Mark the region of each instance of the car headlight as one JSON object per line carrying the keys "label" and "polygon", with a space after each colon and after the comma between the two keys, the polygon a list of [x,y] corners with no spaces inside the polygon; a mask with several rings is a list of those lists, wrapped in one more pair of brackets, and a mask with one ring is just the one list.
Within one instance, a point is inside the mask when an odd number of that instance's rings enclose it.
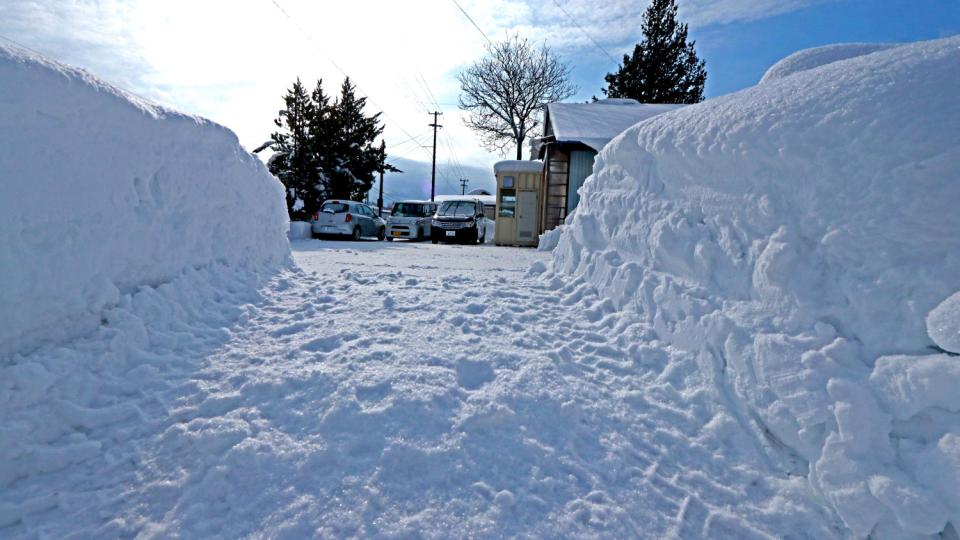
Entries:
{"label": "car headlight", "polygon": [[431,225],[434,226],[438,227],[440,226],[440,222],[437,220],[431,220]]}
{"label": "car headlight", "polygon": [[466,227],[472,227],[476,224],[475,220],[472,219],[467,222],[466,223]]}

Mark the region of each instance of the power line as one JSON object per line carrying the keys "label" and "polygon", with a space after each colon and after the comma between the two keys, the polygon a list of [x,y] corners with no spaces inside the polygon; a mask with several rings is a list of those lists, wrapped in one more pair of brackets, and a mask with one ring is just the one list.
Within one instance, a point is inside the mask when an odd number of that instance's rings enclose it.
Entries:
{"label": "power line", "polygon": [[487,41],[491,46],[493,43],[490,39],[477,24],[474,20],[469,14],[460,4],[457,0],[452,0],[452,1],[469,21],[477,30]]}
{"label": "power line", "polygon": [[426,104],[420,97],[415,88],[407,81],[405,77],[401,75],[398,79],[402,86],[407,89],[408,92],[407,97],[409,98],[425,111],[429,113],[431,107]]}
{"label": "power line", "polygon": [[422,133],[414,137],[410,137],[402,141],[395,143],[387,143],[388,147],[399,147],[404,145],[412,141],[422,145],[422,142],[418,139],[428,134],[429,133]]}
{"label": "power line", "polygon": [[434,105],[435,109],[439,109],[440,108],[435,97],[430,89],[430,88],[425,79],[419,71],[417,71],[416,75],[419,79],[420,82],[425,90],[426,90],[426,94],[431,101]]}
{"label": "power line", "polygon": [[[281,5],[275,0],[269,0],[288,20],[313,45],[343,76],[350,77],[347,73],[312,37],[303,27],[299,25]],[[366,96],[370,103],[381,110],[385,117],[391,120],[394,126],[410,138],[416,138],[406,130],[381,106],[373,99],[369,93],[364,91],[362,87],[355,81],[355,86]]]}
{"label": "power line", "polygon": [[573,24],[602,52],[614,63],[618,63],[618,61],[603,47],[575,20],[557,0],[553,0],[553,2],[570,21]]}

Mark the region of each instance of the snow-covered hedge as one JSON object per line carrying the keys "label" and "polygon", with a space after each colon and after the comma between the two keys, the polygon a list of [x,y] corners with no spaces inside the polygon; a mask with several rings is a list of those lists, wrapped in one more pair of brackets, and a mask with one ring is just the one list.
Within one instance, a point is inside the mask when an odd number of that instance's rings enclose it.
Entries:
{"label": "snow-covered hedge", "polygon": [[232,131],[211,122],[152,105],[109,85],[84,72],[14,49],[0,47],[0,321],[0,355],[24,350],[48,340],[70,336],[100,324],[100,312],[116,302],[122,293],[168,281],[183,271],[216,263],[253,267],[278,263],[288,258],[287,223],[282,188],[259,161],[242,149]]}
{"label": "snow-covered hedge", "polygon": [[312,226],[310,222],[296,221],[292,221],[289,226],[288,237],[290,241],[309,239],[312,237]]}
{"label": "snow-covered hedge", "polygon": [[943,302],[960,288],[960,112],[956,92],[960,71],[960,37],[817,61],[750,89],[660,116],[633,127],[605,148],[554,253],[553,271],[584,276],[623,309],[649,321],[664,342],[699,354],[705,376],[721,395],[731,395],[731,405],[785,472],[807,475],[811,486],[857,537],[908,537],[935,534],[960,521],[960,358],[936,353],[938,348],[957,351],[957,298]]}

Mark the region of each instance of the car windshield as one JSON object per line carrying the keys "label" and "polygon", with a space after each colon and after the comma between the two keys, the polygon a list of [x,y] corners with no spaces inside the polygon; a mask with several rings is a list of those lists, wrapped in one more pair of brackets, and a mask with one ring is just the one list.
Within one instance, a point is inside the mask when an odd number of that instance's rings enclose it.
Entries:
{"label": "car windshield", "polygon": [[348,212],[349,208],[347,204],[340,202],[328,202],[323,204],[321,211],[335,214]]}
{"label": "car windshield", "polygon": [[475,215],[476,211],[475,203],[468,201],[449,201],[442,204],[438,212],[438,216],[451,217],[471,217]]}
{"label": "car windshield", "polygon": [[393,209],[392,216],[397,217],[425,217],[427,214],[427,205],[415,203],[396,203]]}

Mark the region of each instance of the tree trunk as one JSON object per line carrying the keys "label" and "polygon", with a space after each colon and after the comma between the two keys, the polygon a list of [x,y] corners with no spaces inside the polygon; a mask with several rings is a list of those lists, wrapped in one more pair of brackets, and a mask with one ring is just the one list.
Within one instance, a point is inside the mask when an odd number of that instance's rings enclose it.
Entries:
{"label": "tree trunk", "polygon": [[523,141],[518,139],[517,144],[517,153],[516,158],[518,161],[522,160]]}

